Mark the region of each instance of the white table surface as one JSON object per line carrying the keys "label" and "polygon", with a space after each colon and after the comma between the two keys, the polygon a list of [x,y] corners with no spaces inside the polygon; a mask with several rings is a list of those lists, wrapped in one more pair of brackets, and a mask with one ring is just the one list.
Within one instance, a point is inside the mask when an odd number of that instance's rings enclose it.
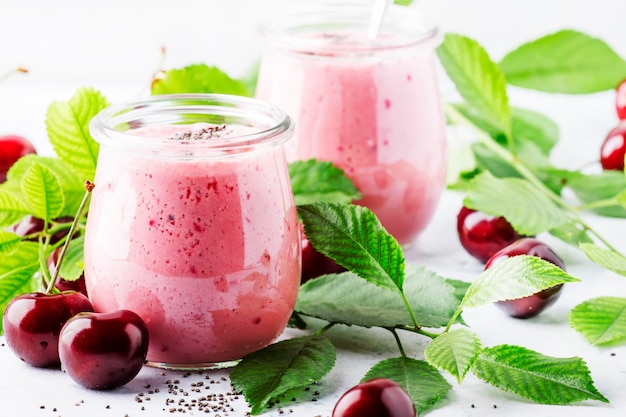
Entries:
{"label": "white table surface", "polygon": [[[242,74],[257,59],[260,43],[255,31],[258,20],[288,0],[238,0],[122,1],[92,2],[61,0],[55,2],[0,0],[0,73],[20,65],[29,68],[30,74],[13,76],[0,85],[0,134],[21,133],[35,142],[40,154],[52,153],[45,136],[44,115],[50,101],[68,99],[77,87],[88,85],[101,89],[112,102],[144,94],[152,72],[159,66],[159,48],[166,45],[165,69],[200,62],[219,65],[235,75]],[[567,324],[567,314],[574,305],[596,296],[626,296],[626,279],[595,266],[576,250],[546,236],[541,236],[562,256],[570,273],[583,281],[567,285],[559,302],[540,316],[527,321],[509,318],[491,305],[467,311],[463,317],[486,346],[507,343],[520,345],[557,357],[581,356],[587,363],[597,388],[610,400],[610,404],[588,401],[568,406],[542,406],[501,391],[469,375],[460,386],[451,378],[453,387],[445,399],[426,415],[434,417],[472,416],[543,417],[622,416],[626,410],[626,345],[603,349],[590,345]],[[144,368],[135,380],[112,393],[85,390],[59,371],[35,369],[23,364],[11,353],[0,336],[0,416],[165,416],[183,398],[188,402],[211,393],[229,393],[228,371],[211,372],[201,375]],[[432,13],[446,31],[460,32],[479,40],[496,59],[520,43],[562,28],[575,28],[605,39],[620,54],[626,57],[626,3],[614,0],[532,0],[517,3],[494,0],[425,0],[417,3]],[[583,96],[553,96],[511,89],[511,103],[545,113],[559,124],[562,139],[553,154],[554,163],[571,169],[597,159],[599,144],[615,122],[612,92]],[[397,348],[386,332],[336,326],[328,333],[338,347],[337,366],[310,392],[312,400],[294,404],[287,403],[262,415],[329,416],[338,397],[361,378],[371,365],[386,357],[397,355]],[[407,254],[409,261],[423,265],[444,276],[471,281],[483,268],[460,247],[454,226],[462,195],[446,191],[432,223]],[[626,253],[626,221],[589,216],[587,220],[620,250]],[[234,411],[202,412],[187,409],[186,415],[243,416],[250,410],[241,396],[229,402]],[[417,335],[402,335],[408,355],[421,359],[426,341]],[[168,380],[184,390],[189,395],[168,393]],[[448,98],[449,86],[442,78],[442,89]],[[168,398],[176,399],[176,404],[167,403]]]}

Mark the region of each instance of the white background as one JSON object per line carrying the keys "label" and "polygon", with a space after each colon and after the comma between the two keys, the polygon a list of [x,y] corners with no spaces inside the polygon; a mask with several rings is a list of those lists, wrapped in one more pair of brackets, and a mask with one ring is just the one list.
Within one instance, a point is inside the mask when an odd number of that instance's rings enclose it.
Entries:
{"label": "white background", "polygon": [[[105,1],[73,0],[0,0],[0,74],[18,66],[29,68],[30,74],[13,76],[0,85],[0,134],[20,133],[34,141],[40,153],[51,153],[45,134],[44,118],[46,106],[53,100],[67,100],[78,86],[92,86],[101,90],[111,101],[124,100],[147,94],[151,75],[159,68],[167,69],[200,62],[218,66],[235,76],[243,75],[258,59],[262,45],[256,30],[260,21],[281,6],[300,0],[109,0]],[[611,400],[611,405],[590,402],[568,407],[539,406],[500,391],[470,377],[460,387],[456,385],[443,403],[428,414],[433,417],[486,416],[526,417],[618,417],[626,412],[626,347],[593,348],[567,325],[567,312],[579,302],[600,295],[626,296],[626,279],[592,266],[577,250],[552,241],[553,247],[564,259],[571,274],[583,279],[583,283],[569,285],[557,305],[535,320],[525,321],[509,319],[490,306],[469,311],[465,318],[486,346],[502,343],[520,344],[553,356],[582,356],[589,364],[598,389]],[[606,40],[620,55],[626,57],[626,1],[617,0],[422,0],[415,3],[431,13],[445,32],[457,32],[477,39],[496,61],[518,44],[564,28],[577,29]],[[49,409],[38,411],[39,404],[58,405],[60,416],[122,416],[129,411],[131,416],[144,415],[132,398],[146,380],[162,378],[153,370],[145,369],[137,381],[114,393],[93,393],[82,389],[58,372],[35,370],[17,361],[4,346],[0,348],[0,397],[3,403],[2,415],[57,416]],[[553,155],[556,165],[576,167],[597,161],[599,146],[607,131],[616,124],[612,91],[586,96],[547,95],[510,88],[511,103],[543,112],[558,122],[562,138]],[[336,398],[359,379],[368,368],[383,356],[397,354],[392,342],[373,346],[372,332],[351,329],[347,332],[332,331],[341,351],[337,367],[325,378],[321,389],[325,400],[295,406],[292,416],[329,416]],[[412,260],[446,276],[470,281],[482,268],[461,249],[456,237],[455,216],[460,204],[459,195],[446,193],[433,222],[407,256]],[[602,219],[590,216],[589,222],[621,250],[626,252],[626,221]],[[149,416],[169,415],[154,398]],[[420,355],[423,348],[421,339],[407,347],[410,354]],[[445,98],[452,96],[450,87],[442,73],[441,86]],[[80,399],[87,399],[79,408],[73,404]],[[167,48],[161,65],[161,47]],[[245,407],[239,406],[237,415],[243,415]],[[114,406],[104,414],[105,403]],[[279,416],[275,410],[267,415]]]}
{"label": "white background", "polygon": [[[28,75],[16,75],[0,85],[0,133],[22,133],[37,143],[42,153],[49,153],[43,123],[46,107],[52,100],[67,100],[79,86],[92,86],[99,89],[113,102],[145,95],[152,75],[159,68],[174,68],[200,62],[219,66],[235,77],[243,75],[258,59],[262,45],[257,30],[260,21],[281,7],[299,0],[0,0],[0,74],[22,65],[31,71]],[[626,2],[619,0],[415,0],[414,5],[426,9],[439,23],[442,31],[458,32],[477,39],[496,60],[521,43],[563,28],[579,29],[605,40],[622,56],[626,56]],[[555,113],[553,101],[542,99],[540,105],[549,113]],[[598,115],[609,123],[611,114],[608,110]],[[573,126],[572,132],[586,131],[585,127]],[[166,54],[162,63],[161,47],[166,47]]]}

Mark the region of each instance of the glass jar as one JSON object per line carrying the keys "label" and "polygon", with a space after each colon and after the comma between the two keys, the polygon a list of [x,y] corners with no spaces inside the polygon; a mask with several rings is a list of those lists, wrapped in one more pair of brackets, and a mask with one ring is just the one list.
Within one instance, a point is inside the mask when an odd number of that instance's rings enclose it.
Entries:
{"label": "glass jar", "polygon": [[150,365],[180,369],[195,369],[228,366],[245,355],[268,345],[284,330],[296,301],[300,280],[301,239],[283,145],[293,134],[291,118],[273,106],[249,98],[221,95],[188,95],[156,96],[140,101],[112,106],[104,110],[91,121],[90,130],[100,147],[85,236],[85,276],[88,293],[96,311],[128,309],[138,313],[148,324],[150,339],[148,361]]}
{"label": "glass jar", "polygon": [[372,40],[367,37],[371,8],[370,3],[326,3],[290,9],[274,16],[260,27],[266,42],[259,73],[256,96],[281,108],[293,118],[296,126],[294,138],[287,146],[288,161],[313,158],[333,162],[351,178],[363,196],[357,203],[368,207],[375,213],[389,232],[403,245],[412,243],[430,221],[445,185],[446,167],[445,122],[436,77],[436,47],[440,41],[437,27],[415,8],[390,5],[379,36]]}

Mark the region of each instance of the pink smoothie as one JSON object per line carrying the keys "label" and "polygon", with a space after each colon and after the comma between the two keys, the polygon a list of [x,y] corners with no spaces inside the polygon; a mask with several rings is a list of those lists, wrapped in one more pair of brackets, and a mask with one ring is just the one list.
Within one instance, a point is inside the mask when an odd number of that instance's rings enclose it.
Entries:
{"label": "pink smoothie", "polygon": [[282,108],[294,119],[296,126],[294,139],[287,146],[288,160],[315,158],[331,161],[344,170],[364,196],[358,203],[369,207],[401,244],[410,244],[426,226],[433,214],[445,184],[446,162],[445,126],[435,73],[435,56],[432,45],[419,45],[397,51],[367,51],[367,40],[357,34],[327,33],[317,38],[316,50],[309,46],[303,51],[269,47],[262,60],[256,96]]}
{"label": "pink smoothie", "polygon": [[[150,332],[149,361],[174,365],[204,364],[238,359],[269,344],[283,331],[296,301],[300,274],[298,221],[282,151],[278,147],[253,155],[233,154],[233,158],[216,161],[162,159],[127,153],[102,145],[88,217],[85,250],[85,271],[89,294],[97,312],[123,308],[135,311],[146,321]],[[199,140],[186,134],[189,126],[163,126],[155,128],[130,131],[136,135],[178,137],[174,140]],[[227,135],[242,133],[232,125],[217,135]]]}

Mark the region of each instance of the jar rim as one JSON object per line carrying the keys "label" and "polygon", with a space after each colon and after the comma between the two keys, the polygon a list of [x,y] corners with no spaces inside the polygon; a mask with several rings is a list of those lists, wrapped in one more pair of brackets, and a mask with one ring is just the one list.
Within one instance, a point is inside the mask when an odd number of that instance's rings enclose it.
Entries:
{"label": "jar rim", "polygon": [[289,7],[267,19],[260,26],[260,34],[273,45],[297,54],[322,56],[351,55],[363,55],[379,52],[391,51],[401,48],[424,46],[436,47],[440,41],[439,25],[424,12],[414,7],[390,4],[381,28],[381,35],[373,40],[363,36],[340,39],[332,36],[324,36],[324,32],[345,31],[366,35],[371,12],[371,5],[362,1],[348,1],[344,0],[339,2],[323,1],[297,5]]}
{"label": "jar rim", "polygon": [[[89,128],[91,135],[99,144],[135,153],[145,153],[154,157],[196,159],[217,156],[222,158],[231,157],[263,148],[280,146],[291,138],[294,129],[293,122],[287,114],[272,104],[249,97],[221,94],[188,93],[190,94],[165,94],[151,96],[147,98],[110,105],[101,111],[90,121]],[[222,137],[217,136],[204,140],[173,140],[172,136],[137,134],[137,129],[173,125],[189,125],[211,121],[209,124],[244,127]]]}

